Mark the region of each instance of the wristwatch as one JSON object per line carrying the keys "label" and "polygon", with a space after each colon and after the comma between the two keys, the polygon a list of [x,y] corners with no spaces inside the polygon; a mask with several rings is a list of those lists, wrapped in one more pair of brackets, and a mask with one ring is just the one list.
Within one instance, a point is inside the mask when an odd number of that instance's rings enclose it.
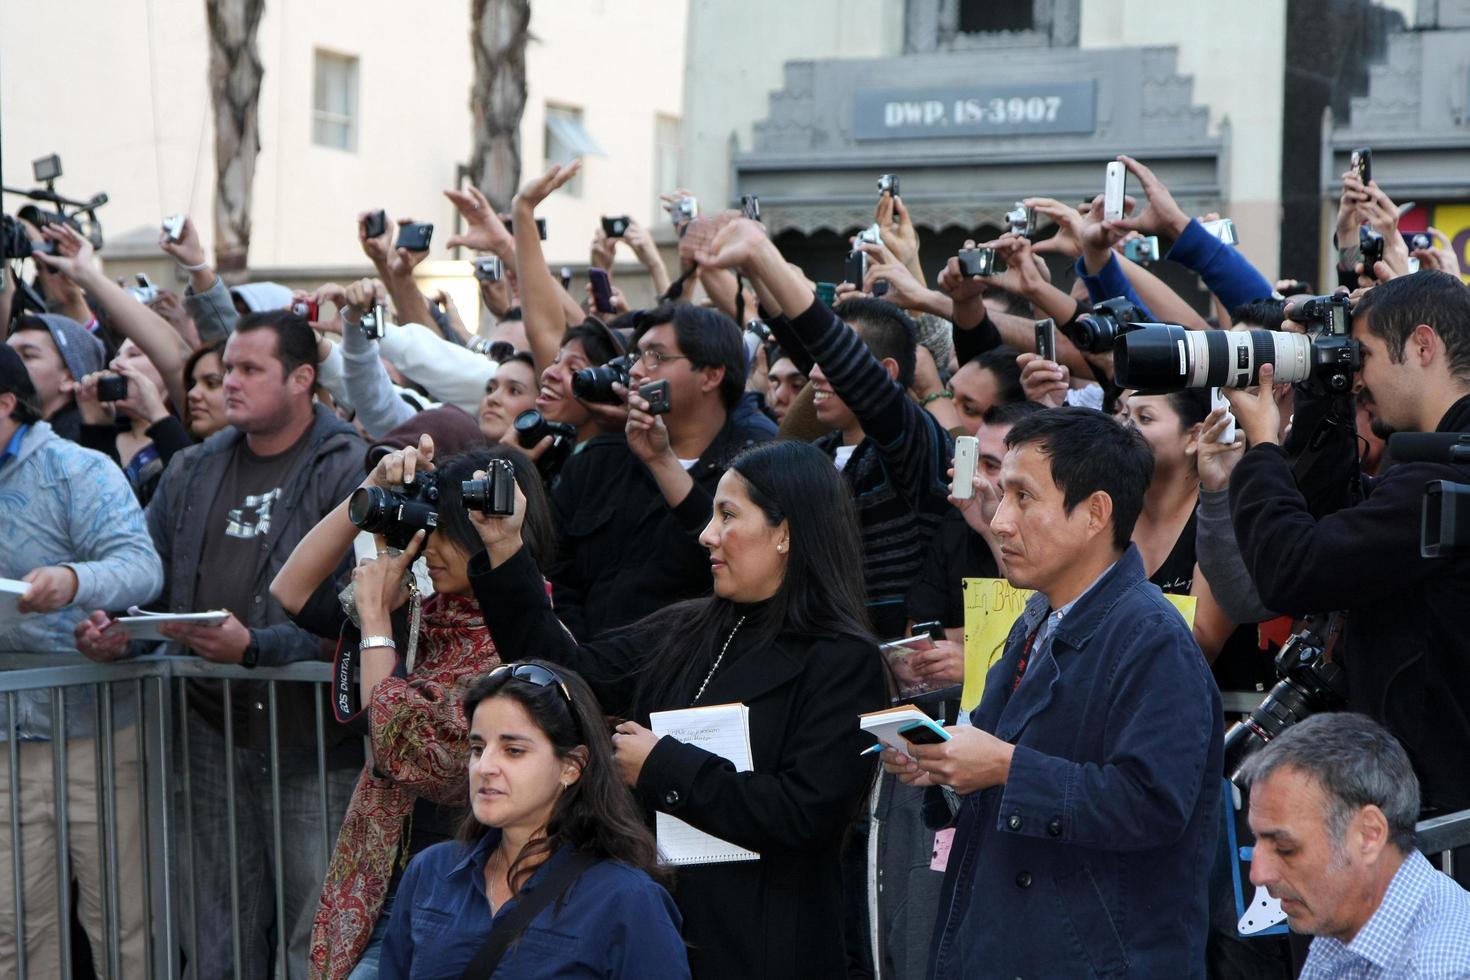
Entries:
{"label": "wristwatch", "polygon": [[241,665],[246,668],[252,669],[258,666],[260,650],[258,639],[254,630],[250,630],[250,638],[242,656]]}

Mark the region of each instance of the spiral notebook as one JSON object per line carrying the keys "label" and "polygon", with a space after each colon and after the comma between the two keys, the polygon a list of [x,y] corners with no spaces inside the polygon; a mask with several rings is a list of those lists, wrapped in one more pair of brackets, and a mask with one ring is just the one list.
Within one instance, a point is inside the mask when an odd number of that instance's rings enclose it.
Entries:
{"label": "spiral notebook", "polygon": [[[699,747],[730,761],[739,773],[753,769],[749,730],[749,708],[741,702],[653,713],[650,717],[651,730],[660,737],[668,736]],[[759,854],[699,830],[674,816],[661,811],[656,814],[656,836],[662,862],[671,865],[684,865],[759,860]]]}

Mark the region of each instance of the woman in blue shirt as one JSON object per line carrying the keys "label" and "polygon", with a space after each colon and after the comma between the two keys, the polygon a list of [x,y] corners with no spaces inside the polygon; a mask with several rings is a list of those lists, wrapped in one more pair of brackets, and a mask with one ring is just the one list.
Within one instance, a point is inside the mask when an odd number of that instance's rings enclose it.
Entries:
{"label": "woman in blue shirt", "polygon": [[432,846],[412,860],[399,886],[379,966],[381,978],[459,979],[493,929],[501,929],[519,901],[533,901],[536,888],[579,851],[597,858],[560,896],[546,903],[493,969],[495,978],[639,978],[687,980],[689,972],[679,913],[670,896],[650,875],[658,875],[656,846],[614,764],[611,740],[599,705],[579,676],[536,660],[498,667],[471,686],[463,701],[470,728],[469,787],[472,813],[459,840]]}

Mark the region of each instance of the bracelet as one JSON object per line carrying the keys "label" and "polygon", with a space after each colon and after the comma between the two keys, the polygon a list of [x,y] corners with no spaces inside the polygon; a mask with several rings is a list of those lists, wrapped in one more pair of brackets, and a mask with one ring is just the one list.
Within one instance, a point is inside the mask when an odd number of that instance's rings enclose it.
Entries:
{"label": "bracelet", "polygon": [[191,273],[201,271],[210,268],[210,263],[206,261],[196,265],[190,265],[182,263],[177,263],[179,267],[186,271]]}
{"label": "bracelet", "polygon": [[935,400],[942,398],[954,399],[954,395],[952,391],[946,390],[940,390],[925,396],[920,400],[921,407],[926,407]]}
{"label": "bracelet", "polygon": [[368,635],[362,637],[359,646],[359,650],[364,650],[372,648],[384,648],[396,651],[396,643],[392,636],[378,635]]}

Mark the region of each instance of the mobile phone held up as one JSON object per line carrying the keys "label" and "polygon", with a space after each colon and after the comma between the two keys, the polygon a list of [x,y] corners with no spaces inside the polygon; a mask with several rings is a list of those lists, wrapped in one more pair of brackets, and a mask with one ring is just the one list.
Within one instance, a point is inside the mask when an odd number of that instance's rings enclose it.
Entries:
{"label": "mobile phone held up", "polygon": [[362,222],[363,233],[366,238],[371,239],[380,237],[386,232],[387,220],[386,212],[382,209],[369,212]]}
{"label": "mobile phone held up", "polygon": [[638,388],[638,395],[649,404],[648,413],[654,415],[667,414],[671,409],[670,383],[667,378],[656,381],[645,383]]}
{"label": "mobile phone held up", "polygon": [[181,241],[187,216],[181,213],[166,217],[161,226],[162,231],[170,242],[176,244]]}
{"label": "mobile phone held up", "polygon": [[1349,169],[1357,174],[1361,183],[1366,186],[1373,179],[1372,168],[1372,152],[1370,148],[1356,148],[1350,153]]}
{"label": "mobile phone held up", "polygon": [[599,313],[613,313],[613,302],[611,282],[607,272],[599,267],[588,268],[588,278],[591,285],[594,307]]}
{"label": "mobile phone held up", "polygon": [[394,248],[420,252],[429,250],[434,226],[430,223],[410,223],[400,227],[399,233]]}
{"label": "mobile phone held up", "polygon": [[844,281],[861,290],[865,279],[867,266],[867,254],[859,250],[855,250],[848,253],[844,265]]}
{"label": "mobile phone held up", "polygon": [[622,238],[630,224],[630,218],[626,215],[619,216],[605,216],[600,219],[605,236],[609,238]]}
{"label": "mobile phone held up", "polygon": [[973,436],[960,436],[955,439],[954,473],[951,486],[951,495],[958,500],[967,500],[973,496],[973,483],[978,462],[978,439]]}
{"label": "mobile phone held up", "polygon": [[1126,170],[1121,162],[1114,161],[1107,164],[1105,176],[1103,215],[1104,221],[1114,221],[1121,220],[1123,216],[1125,192]]}
{"label": "mobile phone held up", "polygon": [[1221,392],[1220,387],[1210,388],[1211,400],[1211,411],[1218,409],[1224,409],[1227,414],[1227,425],[1217,441],[1222,444],[1234,444],[1237,440],[1237,430],[1234,416],[1230,409],[1230,404]]}
{"label": "mobile phone held up", "polygon": [[1037,352],[1041,359],[1057,362],[1056,327],[1054,319],[1046,318],[1035,322],[1036,346]]}
{"label": "mobile phone held up", "polygon": [[[539,217],[535,219],[538,232],[538,238],[544,242],[547,238],[547,232],[546,219]],[[513,223],[511,219],[507,218],[502,221],[508,234],[514,234]]]}

